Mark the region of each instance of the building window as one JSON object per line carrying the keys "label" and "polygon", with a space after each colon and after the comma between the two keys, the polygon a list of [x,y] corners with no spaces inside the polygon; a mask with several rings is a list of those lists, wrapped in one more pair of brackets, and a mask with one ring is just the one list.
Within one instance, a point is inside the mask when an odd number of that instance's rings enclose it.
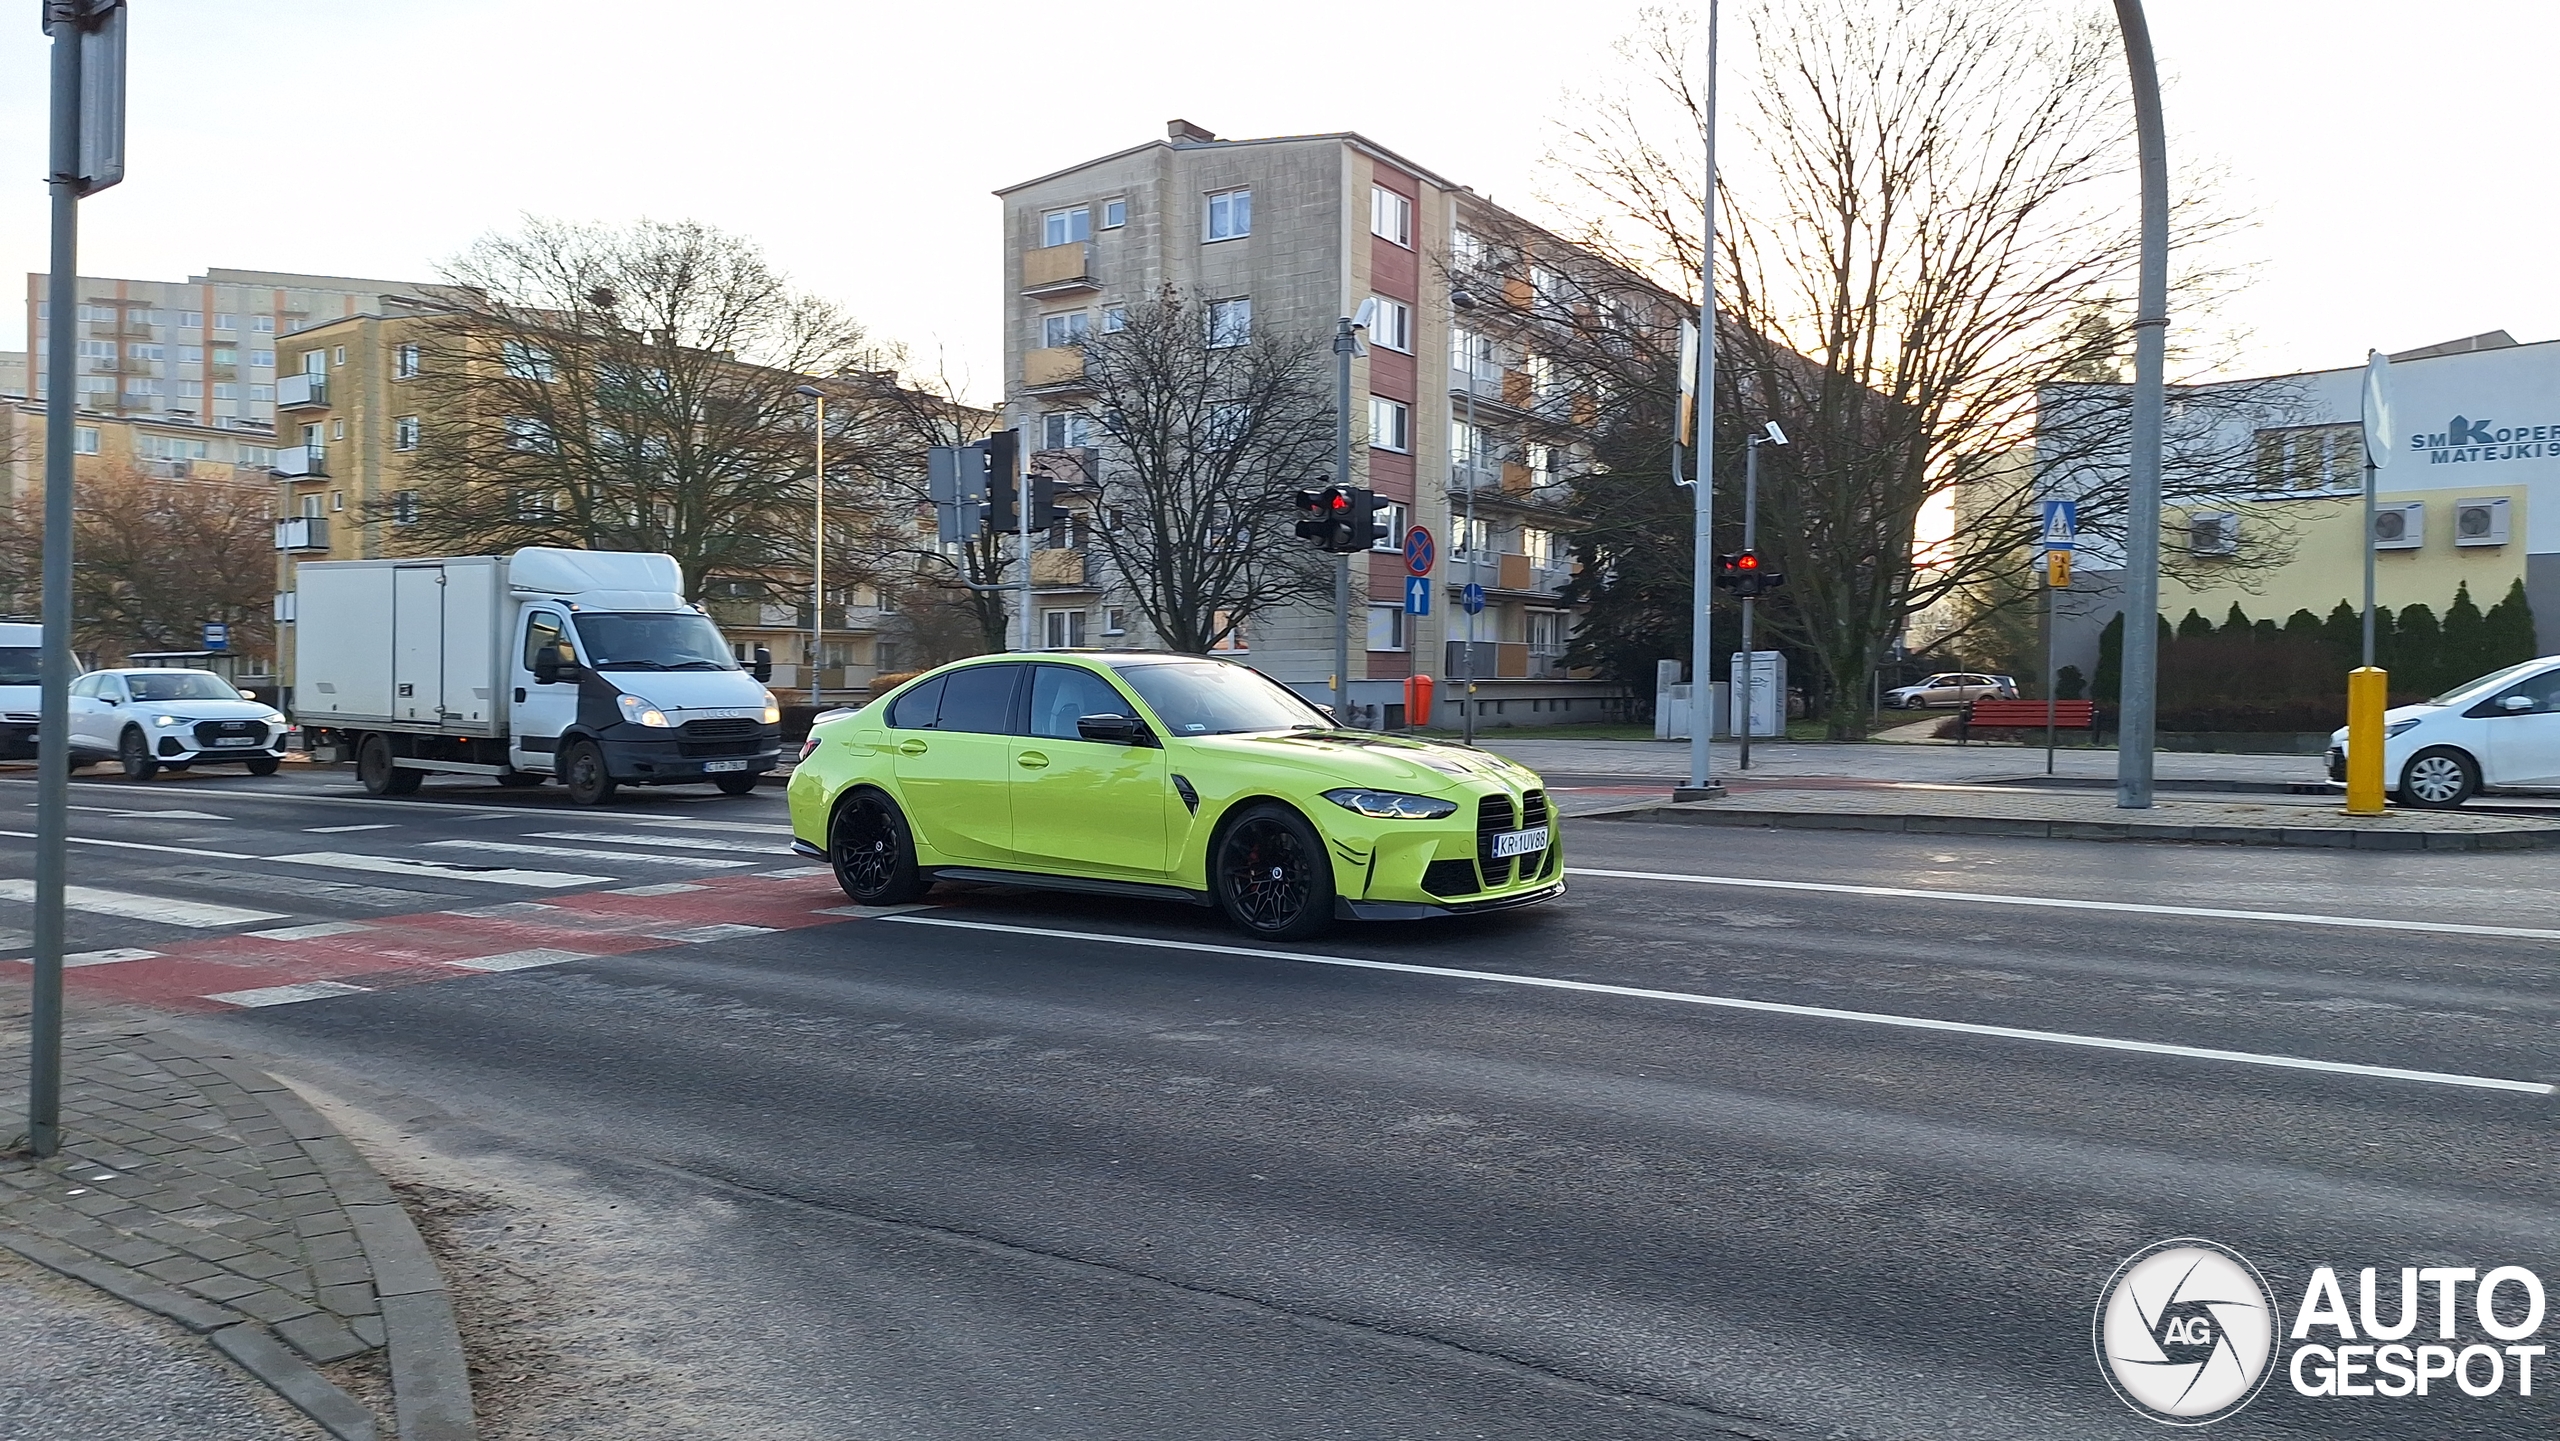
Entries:
{"label": "building window", "polygon": [[1461,517],[1452,517],[1449,524],[1451,535],[1450,555],[1454,559],[1466,560],[1472,555],[1479,560],[1491,554],[1490,523],[1481,517],[1470,523]]}
{"label": "building window", "polygon": [[1212,449],[1221,450],[1232,448],[1243,440],[1249,428],[1251,413],[1250,407],[1244,402],[1215,403],[1209,408],[1203,428],[1203,439]]}
{"label": "building window", "polygon": [[413,415],[395,418],[392,432],[393,448],[400,451],[412,451],[418,449],[420,434],[420,418]]}
{"label": "building window", "polygon": [[324,501],[321,493],[313,492],[300,496],[301,515],[307,518],[321,518],[324,513]]}
{"label": "building window", "polygon": [[1083,344],[1089,332],[1089,315],[1081,310],[1070,312],[1044,315],[1041,320],[1042,345],[1049,349]]}
{"label": "building window", "polygon": [[345,419],[336,417],[331,424],[331,439],[343,439],[345,435]]}
{"label": "building window", "polygon": [[1400,402],[1373,396],[1370,400],[1370,416],[1371,444],[1374,448],[1409,454],[1411,443],[1409,407]]}
{"label": "building window", "polygon": [[127,395],[138,396],[157,396],[160,392],[159,382],[154,379],[139,377],[130,377],[125,380],[124,391]]}
{"label": "building window", "polygon": [[1221,610],[1213,612],[1211,632],[1223,638],[1213,640],[1209,648],[1212,653],[1244,652],[1250,649],[1244,623],[1230,612]]}
{"label": "building window", "polygon": [[238,349],[232,346],[215,346],[210,349],[211,363],[218,365],[236,365],[238,360]]}
{"label": "building window", "polygon": [[74,427],[74,454],[94,455],[100,453],[100,430],[96,427]]}
{"label": "building window", "polygon": [[1124,607],[1105,607],[1103,635],[1108,636],[1120,636],[1127,634],[1127,613]]}
{"label": "building window", "polygon": [[238,387],[235,383],[217,382],[212,385],[212,398],[219,401],[233,401],[238,399]]}
{"label": "building window", "polygon": [[1409,528],[1409,512],[1407,506],[1398,502],[1382,502],[1375,512],[1381,533],[1371,546],[1373,550],[1385,552],[1399,552],[1403,549],[1404,538]]}
{"label": "building window", "polygon": [[1460,229],[1452,231],[1451,254],[1453,268],[1463,273],[1481,268],[1485,262],[1486,252],[1483,240],[1469,231]]}
{"label": "building window", "polygon": [[192,380],[180,380],[176,382],[176,393],[180,398],[199,399],[203,396],[203,382]]}
{"label": "building window", "polygon": [[118,348],[115,341],[79,340],[77,344],[77,352],[82,358],[112,361],[118,359]]}
{"label": "building window", "polygon": [[347,354],[345,345],[340,345],[333,348],[332,361],[334,366],[345,366]]}
{"label": "building window", "polygon": [[1393,652],[1406,650],[1405,623],[1406,617],[1402,605],[1373,604],[1368,607],[1368,627],[1366,649],[1373,652]]}
{"label": "building window", "polygon": [[1103,308],[1101,327],[1104,333],[1118,333],[1126,328],[1127,312],[1124,306],[1114,305]]}
{"label": "building window", "polygon": [[189,310],[178,311],[178,326],[183,329],[203,329],[203,312]]}
{"label": "building window", "polygon": [[1089,207],[1080,206],[1046,212],[1042,221],[1043,247],[1089,240],[1091,231],[1091,212]]}
{"label": "building window", "polygon": [[1128,203],[1124,197],[1104,201],[1101,228],[1107,229],[1120,228],[1126,224]]}
{"label": "building window", "polygon": [[1450,367],[1455,370],[1466,373],[1471,353],[1474,359],[1474,378],[1480,381],[1497,379],[1499,374],[1490,340],[1479,333],[1468,330],[1452,329],[1450,337]]}
{"label": "building window", "polygon": [[275,387],[270,384],[250,384],[248,400],[253,403],[272,403],[275,397]]}
{"label": "building window", "polygon": [[1045,610],[1043,614],[1045,646],[1050,649],[1081,648],[1085,643],[1086,613],[1081,610]]}
{"label": "building window", "polygon": [[1374,343],[1399,352],[1410,354],[1413,346],[1412,308],[1405,303],[1381,297],[1374,297],[1377,309],[1367,336]]}
{"label": "building window", "polygon": [[1239,189],[1208,195],[1204,239],[1212,242],[1248,236],[1251,228],[1251,190]]}
{"label": "building window", "polygon": [[413,378],[420,373],[420,346],[415,343],[402,343],[395,348],[395,378]]}
{"label": "building window", "polygon": [[275,457],[275,451],[272,447],[243,444],[238,447],[238,464],[245,466],[272,467]]}
{"label": "building window", "polygon": [[203,359],[203,350],[202,346],[183,345],[178,347],[177,359],[182,364],[201,364]]}
{"label": "building window", "polygon": [[275,363],[275,352],[271,349],[254,349],[249,352],[249,362],[252,367],[261,367],[272,368]]}
{"label": "building window", "polygon": [[2263,492],[2311,492],[2360,488],[2362,481],[2363,450],[2361,425],[2349,424],[2263,430],[2256,432],[2256,481]]}
{"label": "building window", "polygon": [[126,346],[128,359],[157,361],[165,359],[166,348],[158,344],[133,343]]}
{"label": "building window", "polygon": [[508,448],[516,451],[532,453],[546,453],[553,449],[553,437],[549,426],[541,419],[519,416],[506,418],[505,427]]}
{"label": "building window", "polygon": [[1083,414],[1074,412],[1053,412],[1042,416],[1042,449],[1057,450],[1087,447],[1091,445],[1091,418]]}
{"label": "building window", "polygon": [[329,509],[333,512],[343,512],[345,506],[344,491],[331,491]]}
{"label": "building window", "polygon": [[392,499],[392,517],[395,524],[405,525],[415,523],[419,513],[418,492],[412,488],[394,492]]}
{"label": "building window", "polygon": [[502,361],[506,374],[511,378],[547,382],[556,379],[556,369],[552,355],[545,349],[522,340],[508,339],[501,342]]}
{"label": "building window", "polygon": [[1412,200],[1401,194],[1382,186],[1373,186],[1372,234],[1406,248],[1411,248],[1414,208]]}
{"label": "building window", "polygon": [[521,522],[542,522],[552,517],[552,499],[550,493],[539,489],[521,488],[513,491],[511,496],[514,518]]}
{"label": "building window", "polygon": [[213,318],[213,329],[217,331],[238,331],[238,317],[232,314],[216,313]]}
{"label": "building window", "polygon": [[1250,297],[1209,301],[1207,309],[1206,345],[1211,348],[1227,348],[1245,345],[1251,340],[1252,304]]}
{"label": "building window", "polygon": [[275,329],[275,318],[271,315],[257,315],[252,317],[251,329],[255,332],[264,333],[272,333]]}

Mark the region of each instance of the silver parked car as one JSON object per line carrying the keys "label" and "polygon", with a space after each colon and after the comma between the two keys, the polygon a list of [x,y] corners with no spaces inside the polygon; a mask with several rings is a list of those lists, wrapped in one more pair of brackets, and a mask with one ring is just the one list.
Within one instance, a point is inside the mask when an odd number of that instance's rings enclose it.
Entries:
{"label": "silver parked car", "polygon": [[1958,707],[1976,699],[2016,699],[2018,694],[2014,678],[1983,673],[1949,672],[1930,676],[1915,684],[1891,689],[1884,694],[1883,703],[1889,708],[1925,708]]}

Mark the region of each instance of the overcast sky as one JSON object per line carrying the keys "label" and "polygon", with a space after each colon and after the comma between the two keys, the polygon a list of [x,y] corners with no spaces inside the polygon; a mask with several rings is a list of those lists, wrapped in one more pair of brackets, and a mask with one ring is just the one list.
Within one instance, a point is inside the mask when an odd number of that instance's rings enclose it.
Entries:
{"label": "overcast sky", "polygon": [[[1156,137],[1176,115],[1236,137],[1352,128],[1500,201],[1527,202],[1563,91],[1600,80],[1639,7],[1624,0],[1450,5],[1302,0],[1217,5],[1121,0],[1100,4],[771,0],[721,5],[694,0],[134,0],[129,180],[84,206],[83,273],[174,281],[213,265],[420,280],[474,236],[530,212],[580,219],[693,218],[756,238],[800,280],[851,305],[877,333],[950,354],[982,400],[997,394],[997,186]],[[2560,50],[2560,4],[2533,0],[2151,0],[2178,144],[2227,165],[2233,197],[2262,218],[2247,246],[2264,267],[2225,317],[2253,335],[2240,372],[2358,364],[2367,348],[2399,349],[2500,327],[2525,340],[2560,337],[2560,293],[2549,258],[2560,199],[2551,159],[2548,63]],[[44,38],[23,13],[0,32],[0,272],[45,267]],[[0,305],[0,348],[23,347],[23,314]]]}

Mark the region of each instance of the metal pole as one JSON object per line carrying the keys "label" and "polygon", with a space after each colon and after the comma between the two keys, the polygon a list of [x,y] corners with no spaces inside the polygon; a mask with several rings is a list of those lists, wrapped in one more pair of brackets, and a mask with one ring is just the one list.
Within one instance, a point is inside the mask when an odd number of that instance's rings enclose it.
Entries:
{"label": "metal pole", "polygon": [[[1746,594],[1741,603],[1741,650],[1743,669],[1743,691],[1740,701],[1742,723],[1739,727],[1739,769],[1750,769],[1752,735],[1755,720],[1758,674],[1754,641],[1756,599]],[[1746,444],[1746,487],[1743,544],[1744,551],[1750,552],[1756,549],[1757,453],[1764,439],[1755,435]]]}
{"label": "metal pole", "polygon": [[68,690],[71,679],[72,561],[74,498],[77,224],[81,71],[81,30],[69,15],[56,11],[52,25],[50,172],[51,228],[48,285],[48,334],[40,698],[27,1147],[36,1157],[52,1157],[60,1148],[62,1009],[68,798]]}
{"label": "metal pole", "polygon": [[2363,558],[2362,664],[2367,669],[2376,667],[2376,579],[2374,547],[2372,541],[2376,518],[2377,496],[2377,468],[2368,460],[2364,468],[2364,485],[2363,492],[2365,539]]}
{"label": "metal pole", "polygon": [[[1337,414],[1335,468],[1335,486],[1347,490],[1351,482],[1351,405],[1352,361],[1356,346],[1353,319],[1340,318],[1334,347],[1337,358]],[[1338,555],[1335,582],[1336,638],[1333,690],[1336,727],[1347,727],[1350,720],[1348,705],[1348,617],[1350,578],[1348,554]]]}
{"label": "metal pole", "polygon": [[2140,170],[2140,254],[2134,383],[2129,451],[2129,497],[2124,574],[2124,636],[2117,786],[2120,808],[2152,807],[2157,682],[2158,579],[2161,507],[2160,478],[2167,314],[2168,182],[2160,91],[2154,55],[2140,0],[2115,0],[2135,102]]}
{"label": "metal pole", "polygon": [[[1480,478],[1481,436],[1476,424],[1477,348],[1482,338],[1471,335],[1468,343],[1466,412],[1469,442],[1464,515],[1464,537],[1467,559],[1467,580],[1470,588],[1480,583],[1480,548],[1476,531],[1475,500]],[[1466,609],[1462,700],[1462,742],[1472,747],[1476,706],[1476,677],[1477,611]]]}
{"label": "metal pole", "polygon": [[2059,677],[2054,664],[2055,588],[2052,583],[2051,561],[2049,552],[2044,583],[2044,684],[2047,714],[2047,775],[2056,774],[2056,689]]}
{"label": "metal pole", "polygon": [[1724,793],[1712,780],[1711,736],[1713,721],[1713,693],[1711,664],[1711,622],[1713,547],[1712,415],[1714,402],[1716,197],[1715,126],[1717,97],[1719,4],[1710,0],[1708,17],[1706,110],[1703,128],[1704,188],[1698,347],[1696,477],[1693,494],[1692,698],[1689,785],[1675,790],[1675,799],[1711,799]]}
{"label": "metal pole", "polygon": [[813,542],[813,593],[810,701],[813,708],[822,707],[821,680],[823,670],[825,518],[825,456],[826,412],[824,394],[816,396],[817,419],[815,496]]}

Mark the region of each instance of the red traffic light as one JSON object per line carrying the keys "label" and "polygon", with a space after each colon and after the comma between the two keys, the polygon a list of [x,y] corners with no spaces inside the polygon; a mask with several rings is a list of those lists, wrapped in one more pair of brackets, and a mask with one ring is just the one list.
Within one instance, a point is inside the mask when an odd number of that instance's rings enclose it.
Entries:
{"label": "red traffic light", "polygon": [[1735,556],[1734,567],[1738,570],[1746,572],[1755,571],[1759,568],[1760,563],[1756,553],[1745,552]]}
{"label": "red traffic light", "polygon": [[1343,492],[1336,490],[1330,492],[1331,506],[1337,512],[1347,510],[1350,506],[1350,500]]}

